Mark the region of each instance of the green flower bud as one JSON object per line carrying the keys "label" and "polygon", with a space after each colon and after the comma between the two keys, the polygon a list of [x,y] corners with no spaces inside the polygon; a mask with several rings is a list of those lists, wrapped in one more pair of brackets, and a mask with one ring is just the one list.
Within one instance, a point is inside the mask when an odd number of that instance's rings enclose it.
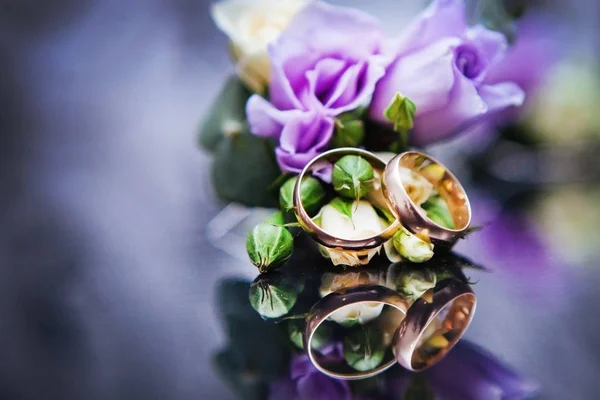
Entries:
{"label": "green flower bud", "polygon": [[450,211],[447,203],[441,196],[437,195],[433,195],[426,200],[421,206],[426,212],[428,218],[439,225],[449,229],[454,229],[455,225]]}
{"label": "green flower bud", "polygon": [[344,113],[337,117],[335,121],[335,128],[333,137],[330,146],[331,148],[352,147],[359,147],[364,138],[364,125],[363,121],[359,119],[355,113]]}
{"label": "green flower bud", "polygon": [[[299,349],[303,350],[303,336],[302,334],[305,328],[305,324],[304,320],[291,320],[287,326],[288,335],[293,344]],[[322,323],[314,333],[311,345],[312,349],[317,350],[326,345],[330,340],[332,336],[332,329],[330,325],[326,323]]]}
{"label": "green flower bud", "polygon": [[[326,194],[324,189],[318,179],[308,176],[303,179],[300,190],[302,203],[307,212],[312,215],[318,211],[323,204]],[[290,211],[294,209],[293,200],[293,196],[294,188],[298,178],[297,176],[288,179],[281,187],[279,196],[280,208],[284,211]]]}
{"label": "green flower bud", "polygon": [[409,141],[408,134],[409,130],[413,128],[414,124],[414,116],[416,112],[416,105],[408,98],[398,93],[396,94],[384,112],[386,118],[393,123],[394,129],[395,131],[400,133],[399,142],[394,143],[391,148],[395,152],[408,147]]}
{"label": "green flower bud", "polygon": [[341,196],[352,199],[358,200],[367,194],[371,188],[374,178],[374,170],[370,163],[362,157],[353,155],[346,155],[338,160],[334,165],[332,176],[332,183],[335,189]]}
{"label": "green flower bud", "polygon": [[293,247],[293,238],[290,232],[282,226],[263,223],[255,227],[248,235],[246,241],[246,248],[250,259],[254,265],[258,268],[261,273],[286,261],[292,255]]}
{"label": "green flower bud", "polygon": [[250,286],[249,299],[252,307],[264,318],[278,318],[286,314],[292,309],[296,302],[297,298],[297,291],[293,284],[285,281],[283,275],[276,273],[270,273],[258,277]]}
{"label": "green flower bud", "polygon": [[433,251],[434,245],[421,239],[404,228],[403,226],[393,237],[392,239],[394,247],[402,257],[412,262],[419,263],[427,261],[434,255]]}
{"label": "green flower bud", "polygon": [[349,365],[356,370],[362,372],[371,370],[379,366],[382,362],[386,353],[386,348],[383,342],[383,338],[381,333],[375,326],[367,326],[362,329],[358,329],[344,339],[343,349],[344,357]]}
{"label": "green flower bud", "polygon": [[396,94],[384,112],[385,117],[394,124],[394,130],[400,132],[412,129],[414,122],[414,116],[416,112],[416,105],[408,98],[398,93]]}

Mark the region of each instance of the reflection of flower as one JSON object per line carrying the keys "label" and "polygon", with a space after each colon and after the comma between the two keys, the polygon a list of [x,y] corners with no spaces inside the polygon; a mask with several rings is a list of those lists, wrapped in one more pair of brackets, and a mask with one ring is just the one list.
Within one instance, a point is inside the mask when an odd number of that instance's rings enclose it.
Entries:
{"label": "reflection of flower", "polygon": [[[320,295],[323,297],[329,294],[340,290],[364,286],[379,285],[383,286],[385,283],[385,279],[381,271],[374,272],[360,271],[360,272],[326,273],[323,275],[322,282],[320,289]],[[383,304],[376,302],[364,302],[346,306],[335,312],[330,317],[330,319],[344,326],[351,326],[357,324],[364,324],[378,317],[381,313],[383,309]]]}
{"label": "reflection of flower", "polygon": [[375,119],[385,122],[384,111],[398,91],[416,103],[416,113],[412,139],[415,144],[424,145],[452,136],[467,127],[511,106],[520,106],[524,100],[524,92],[513,82],[489,83],[485,81],[488,71],[503,58],[507,45],[505,37],[500,33],[489,30],[480,25],[472,27],[467,27],[464,0],[436,0],[416,20],[411,23],[401,38],[398,50],[398,58],[388,70],[377,86],[371,107],[371,116]]}
{"label": "reflection of flower", "polygon": [[239,76],[253,91],[262,92],[269,81],[270,69],[270,64],[267,53],[267,45],[274,41],[296,13],[308,4],[310,0],[224,0],[214,4],[211,9],[212,16],[217,26],[228,35],[232,43],[232,50],[238,63],[237,70]]}
{"label": "reflection of flower", "polygon": [[[289,377],[284,377],[273,383],[270,387],[269,400],[350,400],[352,396],[349,383],[343,380],[336,380],[325,375],[315,368],[306,354],[295,356],[291,363],[290,373]],[[338,361],[343,360],[341,345],[337,344],[328,346],[321,351],[322,355],[327,358]]]}
{"label": "reflection of flower", "polygon": [[420,206],[429,198],[433,190],[433,186],[425,177],[408,168],[398,166],[397,168],[399,172],[399,176],[406,192],[414,203]]}
{"label": "reflection of flower", "polygon": [[252,132],[258,135],[276,138],[280,142],[275,152],[282,171],[298,172],[315,156],[326,149],[332,136],[335,116],[368,104],[376,83],[384,75],[386,62],[382,54],[383,34],[376,19],[357,10],[333,6],[317,2],[308,6],[295,17],[269,51],[272,64],[272,74],[269,90],[269,101],[257,95],[250,98],[247,104],[247,114]]}
{"label": "reflection of flower", "polygon": [[[539,392],[539,385],[519,375],[482,348],[462,339],[444,359],[424,373],[425,381],[429,389],[435,394],[435,398],[442,398],[446,400],[516,399],[529,398]],[[415,375],[409,376],[403,375],[397,379],[390,379],[390,390],[394,398],[405,393],[411,380]]]}

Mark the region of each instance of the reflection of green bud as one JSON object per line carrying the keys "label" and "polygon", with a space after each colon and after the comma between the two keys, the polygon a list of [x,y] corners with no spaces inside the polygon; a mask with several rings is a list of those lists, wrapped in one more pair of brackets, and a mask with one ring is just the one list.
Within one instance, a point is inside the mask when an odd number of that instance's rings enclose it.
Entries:
{"label": "reflection of green bud", "polygon": [[437,279],[436,278],[436,274],[429,267],[422,270],[418,270],[414,269],[401,275],[398,290],[415,300],[420,297],[428,290],[435,287]]}
{"label": "reflection of green bud", "polygon": [[334,135],[330,144],[330,148],[353,147],[358,147],[362,143],[364,136],[364,125],[362,120],[358,119],[355,113],[345,113],[338,116],[335,121],[335,128]]}
{"label": "reflection of green bud", "polygon": [[283,276],[278,275],[267,275],[261,276],[251,284],[249,294],[249,299],[252,306],[263,318],[278,318],[288,313],[296,303],[297,297],[295,286],[283,280]]}
{"label": "reflection of green bud", "polygon": [[371,187],[374,177],[374,171],[370,163],[362,157],[353,155],[346,155],[338,160],[334,166],[332,176],[332,183],[336,191],[343,196],[352,199],[359,199],[367,194]]}
{"label": "reflection of green bud", "polygon": [[246,246],[247,252],[253,264],[258,267],[259,271],[263,272],[286,261],[291,256],[293,249],[293,238],[290,232],[282,226],[263,223],[255,227],[248,235],[246,241]]}
{"label": "reflection of green bud", "polygon": [[[301,198],[302,204],[308,213],[312,215],[314,213],[319,210],[326,196],[325,191],[318,179],[309,176],[304,178],[301,185]],[[283,211],[288,211],[293,210],[293,194],[295,185],[298,178],[296,176],[289,179],[281,186],[279,198],[280,206]]]}
{"label": "reflection of green bud", "polygon": [[449,229],[454,229],[454,222],[450,211],[447,203],[440,195],[434,195],[429,197],[426,202],[420,206],[426,211],[428,218],[439,225]]}
{"label": "reflection of green bud", "polygon": [[380,365],[384,358],[386,352],[386,348],[383,342],[381,333],[375,326],[366,326],[362,329],[358,329],[344,339],[343,351],[346,362],[353,368],[358,371],[368,371],[373,369]]}
{"label": "reflection of green bud", "polygon": [[419,238],[411,233],[403,227],[393,236],[393,244],[395,248],[402,257],[412,262],[418,263],[427,261],[434,255],[433,251],[434,245]]}
{"label": "reflection of green bud", "polygon": [[[302,333],[305,327],[305,323],[304,320],[290,320],[287,326],[287,330],[291,341],[298,349],[303,349],[303,338]],[[312,349],[317,350],[321,348],[330,341],[332,334],[332,329],[330,325],[326,323],[322,323],[314,333],[311,345]]]}

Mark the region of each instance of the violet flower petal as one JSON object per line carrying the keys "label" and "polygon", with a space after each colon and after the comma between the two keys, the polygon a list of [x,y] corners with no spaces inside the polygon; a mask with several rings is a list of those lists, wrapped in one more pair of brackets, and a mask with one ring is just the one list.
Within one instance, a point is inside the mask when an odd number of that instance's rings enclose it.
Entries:
{"label": "violet flower petal", "polygon": [[407,53],[424,47],[438,40],[449,37],[458,37],[462,36],[467,27],[465,4],[463,0],[435,0],[410,23],[398,41],[397,47],[401,53]]}
{"label": "violet flower petal", "polygon": [[395,94],[399,92],[411,99],[417,106],[417,114],[424,114],[446,106],[450,100],[449,94],[454,84],[454,77],[452,65],[455,59],[451,48],[459,43],[459,39],[450,39],[435,43],[423,51],[413,53],[404,57],[400,57],[388,70],[386,74],[377,84],[370,108],[370,115],[374,120],[389,123],[384,114]]}
{"label": "violet flower petal", "polygon": [[270,137],[278,139],[280,136],[284,125],[290,121],[303,115],[301,111],[294,110],[284,111],[279,110],[259,95],[253,95],[248,100],[246,106],[246,113],[249,125],[252,133],[259,136]]}

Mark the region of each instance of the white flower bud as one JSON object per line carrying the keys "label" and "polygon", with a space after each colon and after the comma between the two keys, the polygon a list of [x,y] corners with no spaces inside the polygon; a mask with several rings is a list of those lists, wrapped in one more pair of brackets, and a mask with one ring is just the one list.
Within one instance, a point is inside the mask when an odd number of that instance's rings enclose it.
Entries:
{"label": "white flower bud", "polygon": [[412,262],[419,263],[427,261],[432,258],[434,245],[433,244],[423,240],[411,233],[403,227],[394,236],[392,239],[394,247],[402,257]]}
{"label": "white flower bud", "polygon": [[[356,201],[352,202],[337,198],[322,208],[320,214],[320,225],[323,230],[332,235],[344,239],[351,240],[362,239],[377,235],[381,232],[381,225],[380,218],[371,204],[366,201]],[[365,250],[360,252],[326,248],[322,246],[321,251],[330,258],[334,265],[346,265],[351,266],[364,265],[368,264],[372,257],[379,253],[381,247]]]}

